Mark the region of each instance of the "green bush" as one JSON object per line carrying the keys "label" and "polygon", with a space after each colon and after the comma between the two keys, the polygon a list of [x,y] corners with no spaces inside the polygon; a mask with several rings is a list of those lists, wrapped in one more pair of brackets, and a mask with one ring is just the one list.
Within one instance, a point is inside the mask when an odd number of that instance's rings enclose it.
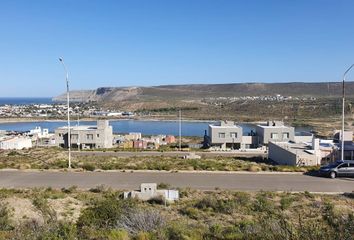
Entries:
{"label": "green bush", "polygon": [[217,213],[220,213],[229,214],[237,207],[236,205],[236,201],[233,199],[218,199],[215,197],[206,197],[202,199],[195,204],[195,207],[202,210],[211,210]]}
{"label": "green bush", "polygon": [[107,234],[107,239],[110,240],[129,240],[130,238],[128,232],[127,232],[124,230],[114,230],[116,229],[109,231]]}
{"label": "green bush", "polygon": [[68,166],[68,161],[66,160],[58,160],[54,162],[53,161],[52,166],[53,168],[57,168],[61,169],[69,167]]}
{"label": "green bush", "polygon": [[22,155],[16,151],[12,151],[8,153],[8,156],[15,156]]}
{"label": "green bush", "polygon": [[167,204],[167,203],[164,197],[162,196],[158,196],[154,197],[148,200],[147,202],[151,204],[163,205]]}
{"label": "green bush", "polygon": [[48,231],[43,231],[44,234],[40,237],[38,238],[41,239],[62,239],[73,240],[77,239],[77,231],[76,226],[75,224],[60,222],[58,223],[52,227],[49,228]]}
{"label": "green bush", "polygon": [[2,204],[0,206],[0,231],[5,231],[13,229],[12,224],[10,219],[10,215],[9,210],[7,206],[8,205]]}
{"label": "green bush", "polygon": [[114,196],[112,196],[96,201],[92,206],[87,208],[83,210],[77,222],[77,226],[81,229],[87,227],[97,228],[98,229],[103,228],[112,229],[116,224],[123,214],[125,214],[131,209],[135,206],[135,202],[131,200],[121,200]]}
{"label": "green bush", "polygon": [[246,192],[237,192],[233,194],[234,200],[236,201],[237,205],[242,206],[246,206],[250,204],[251,198],[250,194]]}
{"label": "green bush", "polygon": [[265,212],[270,213],[274,211],[274,206],[273,202],[268,199],[266,195],[266,193],[258,193],[255,200],[253,203],[253,210],[257,212]]}
{"label": "green bush", "polygon": [[96,167],[95,166],[94,164],[88,163],[84,163],[82,166],[83,169],[87,171],[94,171]]}
{"label": "green bush", "polygon": [[66,194],[71,193],[72,193],[76,191],[77,190],[77,186],[73,185],[75,186],[72,186],[68,188],[63,188],[60,190],[64,193],[68,193]]}
{"label": "green bush", "polygon": [[293,196],[289,195],[285,195],[287,196],[283,196],[280,201],[280,206],[282,210],[288,209],[294,201],[295,200]]}
{"label": "green bush", "polygon": [[157,189],[170,189],[171,187],[171,185],[167,183],[160,183],[157,185]]}
{"label": "green bush", "polygon": [[188,225],[186,223],[182,222],[170,222],[164,229],[163,231],[164,235],[165,235],[163,239],[176,240],[202,240],[205,232],[204,228],[200,226]]}
{"label": "green bush", "polygon": [[106,189],[107,188],[103,185],[99,185],[93,188],[89,189],[90,192],[97,193],[101,193],[105,191]]}
{"label": "green bush", "polygon": [[46,198],[45,199],[43,195],[37,195],[33,200],[33,205],[40,211],[45,222],[46,223],[52,222],[57,220],[56,216],[56,212],[48,205],[48,202]]}
{"label": "green bush", "polygon": [[222,239],[229,240],[238,239],[242,239],[242,234],[238,227],[236,226],[224,226],[224,225],[220,223],[221,224],[215,224],[210,226],[207,233],[205,234],[204,239]]}
{"label": "green bush", "polygon": [[180,211],[180,213],[189,217],[189,218],[197,220],[199,217],[199,213],[198,209],[197,209],[193,207],[185,207],[187,208],[182,208]]}

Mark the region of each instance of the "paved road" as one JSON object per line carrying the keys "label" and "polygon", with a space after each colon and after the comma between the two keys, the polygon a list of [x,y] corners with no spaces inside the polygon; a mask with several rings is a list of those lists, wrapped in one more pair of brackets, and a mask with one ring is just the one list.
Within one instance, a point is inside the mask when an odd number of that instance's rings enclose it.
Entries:
{"label": "paved road", "polygon": [[[75,156],[109,156],[124,157],[147,156],[177,156],[181,157],[186,155],[190,153],[189,152],[167,151],[168,152],[148,151],[136,152],[120,151],[116,152],[112,151],[105,151],[107,152],[99,151],[83,151],[79,152],[77,151],[72,153]],[[233,152],[195,152],[196,154],[201,156],[203,155],[207,157],[215,157],[219,156],[230,157],[254,157],[258,156],[262,157],[266,157],[267,155],[266,153],[259,151],[252,151],[246,152],[237,151]]]}
{"label": "paved road", "polygon": [[224,189],[254,191],[262,190],[279,191],[298,191],[321,192],[350,192],[354,191],[354,179],[330,179],[297,174],[231,173],[190,173],[180,172],[176,173],[160,172],[82,172],[52,172],[48,171],[44,172],[10,171],[0,171],[0,187],[11,188],[40,187],[51,187],[55,188],[68,187],[75,185],[85,189],[94,187],[103,184],[111,187],[115,189],[136,189],[141,183],[146,182],[167,183],[174,187],[189,187],[202,190],[212,190],[216,188]]}

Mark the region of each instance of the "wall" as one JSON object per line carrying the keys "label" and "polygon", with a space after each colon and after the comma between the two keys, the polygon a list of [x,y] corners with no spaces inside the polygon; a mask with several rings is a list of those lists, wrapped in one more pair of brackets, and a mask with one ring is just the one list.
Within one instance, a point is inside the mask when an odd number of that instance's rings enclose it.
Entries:
{"label": "wall", "polygon": [[[294,141],[294,137],[295,133],[294,127],[286,127],[282,126],[276,127],[267,127],[257,126],[256,128],[256,132],[259,137],[259,144],[268,144],[270,140],[271,141]],[[278,135],[278,139],[271,139],[271,134],[273,133],[277,133]],[[287,139],[283,138],[283,133],[289,133],[289,138]]]}
{"label": "wall", "polygon": [[[211,140],[211,144],[215,144],[232,143],[241,143],[242,139],[242,128],[237,126],[221,127],[213,127],[209,126],[209,135]],[[230,134],[230,133],[235,132],[237,133],[237,137],[236,138],[232,138]],[[219,138],[219,133],[225,133],[225,138]]]}
{"label": "wall", "polygon": [[27,138],[12,138],[14,139],[3,140],[5,141],[0,141],[0,149],[8,150],[12,149],[16,149],[18,150],[26,148],[30,148],[32,147],[32,143],[31,139]]}
{"label": "wall", "polygon": [[271,142],[269,142],[268,148],[269,153],[268,154],[268,158],[272,160],[281,165],[287,165],[296,166],[297,158],[295,154],[286,150],[279,146]]}
{"label": "wall", "polygon": [[308,136],[303,135],[299,136],[294,136],[294,140],[296,143],[311,142],[312,142],[313,136]]}

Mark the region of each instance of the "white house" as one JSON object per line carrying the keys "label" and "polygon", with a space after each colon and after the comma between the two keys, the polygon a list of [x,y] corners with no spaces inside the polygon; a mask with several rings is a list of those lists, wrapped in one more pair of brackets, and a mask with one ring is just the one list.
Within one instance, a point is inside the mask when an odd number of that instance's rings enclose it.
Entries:
{"label": "white house", "polygon": [[26,148],[31,148],[32,146],[32,141],[30,138],[22,137],[13,137],[11,138],[6,138],[0,139],[0,149],[7,150],[17,149],[18,150]]}

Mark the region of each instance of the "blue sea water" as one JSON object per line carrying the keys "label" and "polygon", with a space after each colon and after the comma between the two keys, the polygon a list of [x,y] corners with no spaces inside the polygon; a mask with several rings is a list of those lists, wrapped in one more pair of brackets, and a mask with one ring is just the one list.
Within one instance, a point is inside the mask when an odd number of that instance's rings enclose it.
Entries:
{"label": "blue sea water", "polygon": [[[178,121],[153,121],[131,120],[113,120],[109,122],[113,129],[113,133],[119,133],[140,132],[145,135],[155,135],[160,134],[175,135],[179,135],[179,128]],[[39,121],[37,122],[20,122],[0,123],[0,130],[15,131],[28,131],[38,126],[42,128],[48,128],[50,132],[54,132],[55,129],[59,127],[66,126],[66,121]],[[182,136],[203,136],[205,131],[208,130],[208,126],[211,122],[189,122],[185,121],[187,122],[182,122]],[[240,124],[243,128],[244,134],[248,133],[252,130],[254,130],[254,126],[250,124]],[[78,124],[83,125],[96,125],[96,121],[82,121]],[[74,126],[77,125],[77,121],[73,121],[70,123]]]}
{"label": "blue sea water", "polygon": [[39,98],[21,97],[10,97],[3,98],[5,97],[0,97],[0,105],[22,105],[41,104],[51,104],[52,102],[52,98]]}

